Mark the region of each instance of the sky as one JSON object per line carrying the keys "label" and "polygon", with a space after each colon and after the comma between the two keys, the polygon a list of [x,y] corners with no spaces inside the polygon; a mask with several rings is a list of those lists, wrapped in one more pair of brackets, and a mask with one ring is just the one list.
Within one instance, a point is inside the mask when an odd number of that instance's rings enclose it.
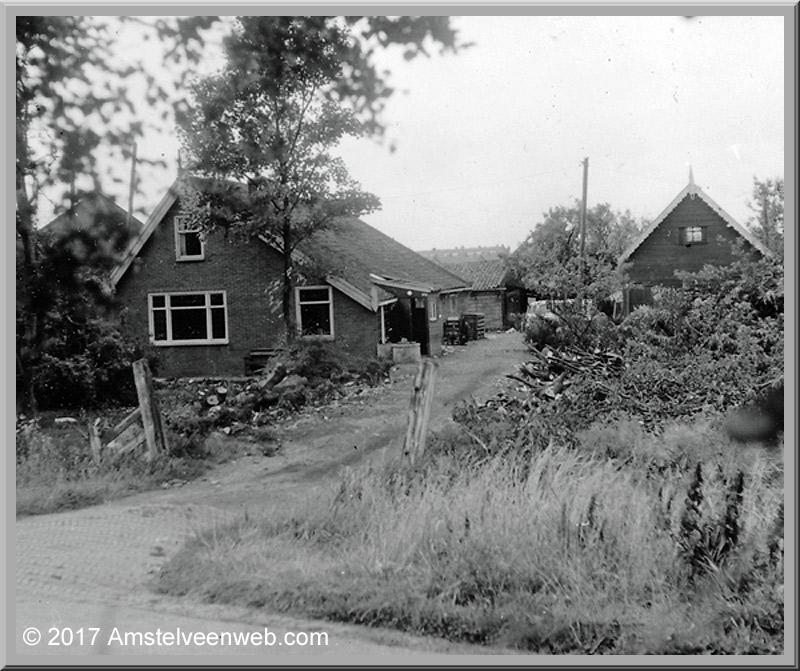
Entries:
{"label": "sky", "polygon": [[[383,144],[369,138],[347,139],[338,149],[354,178],[381,200],[382,209],[363,220],[413,249],[504,245],[514,249],[552,207],[571,204],[582,195],[582,159],[589,158],[587,206],[603,203],[645,219],[655,218],[687,183],[690,165],[697,183],[741,224],[748,220],[753,178],[784,177],[784,21],[782,17],[731,17],[473,16],[452,18],[463,40],[475,45],[459,53],[405,61],[399,50],[382,53],[380,64],[392,71],[389,82],[398,92],[387,103],[384,118],[388,129]],[[162,134],[151,133],[140,142],[139,156],[162,157],[169,163],[166,173],[141,170],[143,194],[135,205],[146,217],[175,176],[178,141],[172,128],[164,127]],[[127,204],[126,180],[108,190],[124,208]],[[208,70],[217,67],[210,48]]]}

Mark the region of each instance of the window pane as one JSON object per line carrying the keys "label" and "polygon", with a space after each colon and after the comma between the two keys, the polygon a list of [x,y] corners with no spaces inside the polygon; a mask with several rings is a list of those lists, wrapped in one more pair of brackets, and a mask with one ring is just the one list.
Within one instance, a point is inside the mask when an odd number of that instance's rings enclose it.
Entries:
{"label": "window pane", "polygon": [[154,339],[157,341],[162,341],[167,340],[167,314],[165,310],[153,310]]}
{"label": "window pane", "polygon": [[176,341],[181,340],[204,340],[208,338],[207,330],[206,313],[206,309],[187,309],[171,311],[172,333],[172,339]]}
{"label": "window pane", "polygon": [[321,301],[327,302],[329,299],[329,293],[327,288],[320,289],[300,289],[300,302]]}
{"label": "window pane", "polygon": [[198,233],[179,233],[180,251],[180,256],[202,256],[203,253],[202,244]]}
{"label": "window pane", "polygon": [[206,296],[203,294],[193,294],[187,295],[174,295],[170,297],[170,303],[171,307],[195,307],[205,306],[206,302]]}
{"label": "window pane", "polygon": [[218,306],[224,305],[223,294],[219,293],[210,294],[210,305],[220,305]]}
{"label": "window pane", "polygon": [[300,309],[301,323],[301,331],[303,335],[331,335],[330,313],[328,304],[302,305]]}
{"label": "window pane", "polygon": [[225,312],[224,308],[215,308],[211,310],[212,326],[212,338],[217,339],[222,339],[226,338],[225,323]]}
{"label": "window pane", "polygon": [[161,308],[165,307],[166,303],[166,297],[162,295],[156,295],[152,297],[152,306],[155,308],[161,307]]}

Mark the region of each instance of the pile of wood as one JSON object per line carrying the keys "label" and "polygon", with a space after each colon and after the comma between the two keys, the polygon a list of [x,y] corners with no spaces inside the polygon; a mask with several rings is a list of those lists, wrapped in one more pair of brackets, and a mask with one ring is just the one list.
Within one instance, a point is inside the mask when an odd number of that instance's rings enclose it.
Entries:
{"label": "pile of wood", "polygon": [[602,386],[604,380],[618,377],[624,368],[623,358],[616,353],[597,350],[590,352],[574,347],[566,347],[560,350],[548,346],[540,350],[530,350],[534,358],[519,365],[517,373],[507,376],[523,384],[537,396],[554,399],[573,383],[570,378],[580,375],[588,376]]}

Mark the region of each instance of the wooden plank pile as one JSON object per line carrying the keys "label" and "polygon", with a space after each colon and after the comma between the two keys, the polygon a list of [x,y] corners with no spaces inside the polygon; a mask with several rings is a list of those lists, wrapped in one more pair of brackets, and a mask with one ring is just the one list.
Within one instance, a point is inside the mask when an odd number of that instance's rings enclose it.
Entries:
{"label": "wooden plank pile", "polygon": [[590,352],[574,347],[566,347],[560,350],[548,346],[540,350],[530,350],[534,358],[519,365],[517,373],[507,376],[523,384],[536,395],[553,399],[572,384],[570,377],[581,375],[589,376],[597,383],[603,386],[603,380],[618,377],[624,368],[624,362],[621,356],[615,353],[598,350]]}

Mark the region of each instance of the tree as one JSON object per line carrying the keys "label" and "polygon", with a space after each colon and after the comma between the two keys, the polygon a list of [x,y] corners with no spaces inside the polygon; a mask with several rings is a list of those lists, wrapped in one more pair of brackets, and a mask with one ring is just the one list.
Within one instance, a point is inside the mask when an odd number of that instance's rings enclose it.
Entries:
{"label": "tree", "polygon": [[[580,287],[579,258],[579,231],[580,203],[576,202],[570,207],[558,206],[543,214],[543,219],[531,232],[525,241],[512,255],[510,262],[516,274],[529,290],[546,299],[566,299],[578,296]],[[629,212],[614,212],[608,204],[600,204],[586,211],[586,230],[584,291],[587,296],[599,300],[605,299],[621,287],[621,269],[617,267],[617,259],[641,228]]]}
{"label": "tree", "polygon": [[[36,224],[37,204],[43,190],[55,184],[62,185],[72,204],[84,194],[68,187],[81,177],[86,177],[97,191],[100,187],[101,170],[97,162],[98,148],[116,148],[123,157],[128,157],[133,142],[143,130],[143,125],[136,117],[136,107],[128,94],[126,82],[136,74],[148,77],[145,69],[139,61],[118,62],[112,57],[116,21],[125,20],[108,17],[72,16],[18,16],[16,22],[15,68],[16,156],[17,322],[17,379],[26,409],[36,411],[35,377],[44,344],[45,322],[50,315],[41,307],[47,304],[43,297],[57,289],[45,283],[54,275],[42,272]],[[203,29],[211,24],[204,16],[175,20],[168,29],[168,22],[159,20],[150,25],[159,38],[172,45],[173,57],[195,62],[201,53],[195,48]],[[169,108],[171,86],[149,75],[147,104]]]}
{"label": "tree", "polygon": [[774,252],[782,259],[784,252],[784,182],[783,178],[768,179],[761,181],[754,177],[752,201],[748,202],[748,206],[754,213],[747,222],[758,239],[769,249]]}
{"label": "tree", "polygon": [[418,53],[429,36],[455,48],[455,35],[443,20],[377,17],[322,17],[239,17],[234,31],[225,39],[226,67],[221,74],[206,78],[191,88],[193,103],[181,125],[183,145],[188,154],[190,171],[208,179],[201,184],[189,181],[183,197],[190,220],[207,232],[220,228],[252,238],[265,237],[279,247],[283,259],[282,312],[288,340],[295,338],[293,295],[296,247],[317,232],[333,226],[339,217],[365,215],[379,206],[376,196],[362,192],[341,161],[329,153],[343,137],[381,131],[378,120],[383,101],[391,92],[374,68],[372,43],[384,45],[400,41],[410,47],[409,58]]}
{"label": "tree", "polygon": [[[138,105],[159,111],[163,122],[181,118],[185,111],[185,83],[197,63],[204,57],[208,30],[222,23],[222,16],[201,16],[157,18],[80,16],[18,16],[16,22],[16,226],[18,250],[17,313],[20,326],[17,354],[17,384],[28,410],[36,410],[33,374],[42,349],[42,321],[47,316],[36,311],[37,300],[33,294],[37,272],[36,209],[43,190],[55,184],[63,187],[64,199],[57,193],[54,200],[73,202],[84,194],[79,189],[70,195],[68,185],[84,178],[89,190],[100,189],[107,170],[97,162],[100,148],[114,153],[117,158],[129,159],[133,141],[147,129],[138,117]],[[312,37],[327,30],[349,32],[350,41],[296,40],[296,55],[310,63],[322,56],[345,63],[341,76],[325,93],[332,100],[347,101],[354,112],[364,119],[371,134],[380,135],[383,104],[392,91],[387,82],[387,73],[378,71],[374,55],[390,44],[404,45],[407,57],[424,54],[436,43],[444,50],[456,51],[459,44],[448,17],[263,17],[283,30],[305,31]],[[139,60],[114,59],[115,40],[121,25],[134,23],[142,30],[142,39],[162,48],[164,69],[152,74]],[[128,83],[137,76],[144,79],[146,96],[128,95]],[[276,38],[273,46],[281,43],[279,30],[267,31]]]}
{"label": "tree", "polygon": [[519,280],[540,299],[548,299],[551,313],[557,317],[557,324],[540,319],[526,326],[526,339],[541,345],[550,341],[569,342],[583,346],[600,345],[608,330],[601,328],[606,319],[604,315],[614,296],[623,286],[626,268],[617,266],[617,259],[640,229],[640,225],[629,212],[616,212],[607,204],[599,204],[586,212],[586,236],[582,278],[581,273],[579,234],[580,203],[576,202],[570,207],[558,206],[543,214],[543,219],[531,232],[526,240],[510,257],[509,264]]}

